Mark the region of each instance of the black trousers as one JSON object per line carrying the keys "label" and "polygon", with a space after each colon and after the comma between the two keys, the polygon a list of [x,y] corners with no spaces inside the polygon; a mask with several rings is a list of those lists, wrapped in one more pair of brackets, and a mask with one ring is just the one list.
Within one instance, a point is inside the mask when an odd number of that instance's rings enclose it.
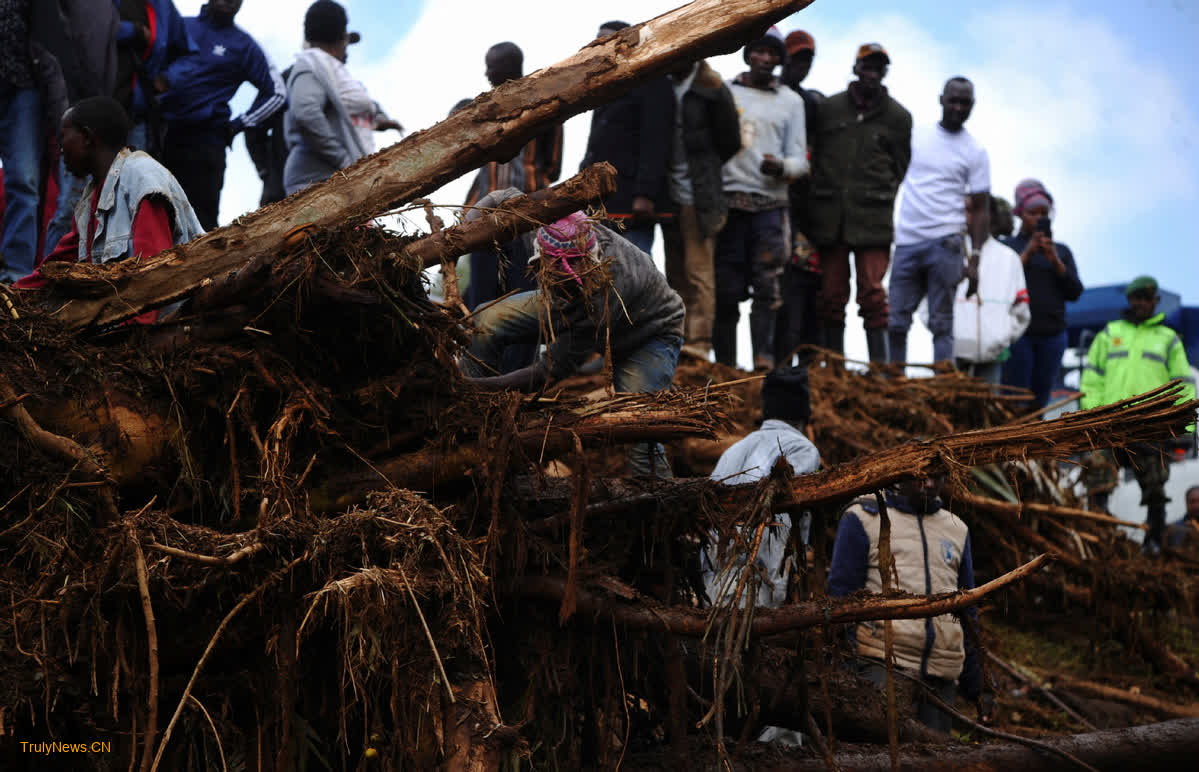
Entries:
{"label": "black trousers", "polygon": [[173,135],[168,129],[164,152],[164,164],[180,184],[186,194],[203,228],[207,231],[218,227],[220,196],[225,175],[226,149],[224,145],[197,141],[194,136]]}
{"label": "black trousers", "polygon": [[775,364],[780,367],[790,365],[792,352],[801,344],[821,345],[823,324],[820,313],[820,298],[822,287],[821,274],[789,264],[784,268],[781,284],[782,305],[777,312],[775,338]]}

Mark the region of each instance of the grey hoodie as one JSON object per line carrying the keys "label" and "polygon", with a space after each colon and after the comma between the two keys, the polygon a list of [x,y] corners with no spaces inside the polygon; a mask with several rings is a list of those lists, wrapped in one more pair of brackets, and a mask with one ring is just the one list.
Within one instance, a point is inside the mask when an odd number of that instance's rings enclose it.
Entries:
{"label": "grey hoodie", "polygon": [[[298,55],[288,80],[288,109],[284,117],[284,130],[289,152],[284,171],[284,190],[289,195],[307,186],[327,179],[335,172],[352,164],[367,153],[339,96],[333,68],[339,63],[320,49],[308,49]],[[329,62],[322,62],[320,57],[327,57]]]}

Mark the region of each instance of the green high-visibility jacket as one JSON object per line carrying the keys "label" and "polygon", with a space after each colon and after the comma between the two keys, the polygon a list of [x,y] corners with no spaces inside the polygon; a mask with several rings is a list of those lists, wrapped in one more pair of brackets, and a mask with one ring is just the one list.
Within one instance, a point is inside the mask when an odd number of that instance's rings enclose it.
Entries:
{"label": "green high-visibility jacket", "polygon": [[1175,331],[1164,325],[1164,314],[1160,313],[1138,324],[1126,319],[1113,320],[1096,336],[1089,350],[1082,376],[1080,388],[1083,393],[1080,403],[1082,410],[1109,404],[1144,393],[1175,379],[1184,381],[1184,391],[1178,401],[1195,399],[1195,383],[1181,339]]}

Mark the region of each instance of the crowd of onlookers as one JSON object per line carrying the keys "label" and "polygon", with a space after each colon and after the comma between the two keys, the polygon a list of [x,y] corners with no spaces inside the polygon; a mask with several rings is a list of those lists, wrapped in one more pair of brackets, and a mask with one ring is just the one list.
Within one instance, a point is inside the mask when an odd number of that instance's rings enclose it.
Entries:
{"label": "crowd of onlookers", "polygon": [[[741,304],[749,299],[749,331],[755,370],[783,364],[802,343],[844,352],[845,309],[854,283],[871,362],[905,362],[908,330],[918,306],[933,336],[934,356],[992,380],[1033,388],[1043,406],[1064,347],[1064,305],[1082,290],[1070,249],[1050,237],[1053,197],[1033,179],[1018,186],[1013,213],[1020,218],[1018,235],[993,224],[988,154],[964,127],[974,103],[974,87],[965,77],[950,78],[942,95],[943,117],[936,125],[913,127],[911,116],[884,87],[890,56],[877,42],[860,46],[848,87],[830,97],[803,86],[817,49],[813,37],[802,30],[783,36],[773,29],[744,48],[745,71],[725,80],[704,61],[687,63],[594,110],[583,166],[607,160],[618,170],[618,190],[605,202],[609,224],[647,253],[661,227],[668,280],[686,305],[684,353],[735,365]],[[0,66],[4,113],[0,129],[4,172],[3,279],[27,277],[70,233],[87,178],[68,167],[61,124],[68,107],[90,97],[111,97],[123,108],[131,127],[124,145],[157,158],[179,185],[204,230],[217,227],[227,148],[241,133],[263,181],[263,205],[318,181],[375,150],[374,132],[400,128],[347,69],[347,48],[359,41],[343,6],[332,0],[313,1],[303,18],[304,47],[281,73],[253,37],[235,23],[242,0],[210,0],[195,17],[183,18],[170,0],[0,0],[0,36],[11,53]],[[560,125],[531,141],[509,161],[488,163],[472,184],[466,205],[505,188],[535,192],[561,177],[563,132]],[[471,255],[466,301],[473,308],[512,289],[528,289],[529,238]],[[494,87],[523,75],[523,53],[507,41],[485,52],[486,77]],[[243,82],[255,85],[258,96],[245,112],[233,116],[229,102]],[[600,38],[629,25],[614,20],[599,27]]]}
{"label": "crowd of onlookers", "polygon": [[[583,165],[609,161],[619,174],[597,237],[588,223],[569,223],[471,254],[464,302],[473,312],[514,290],[536,289],[535,267],[550,254],[571,277],[578,254],[559,240],[567,232],[620,254],[616,305],[641,292],[648,306],[623,310],[630,327],[619,342],[641,369],[621,377],[629,384],[669,383],[679,353],[735,365],[741,305],[748,300],[752,367],[763,372],[787,366],[805,343],[842,353],[852,278],[871,363],[885,369],[906,364],[912,316],[920,316],[931,333],[934,358],[990,381],[1030,389],[1039,408],[1047,405],[1066,344],[1065,306],[1084,290],[1071,249],[1053,236],[1054,197],[1032,177],[1017,184],[1011,204],[992,194],[988,152],[966,128],[977,96],[972,81],[958,75],[944,82],[941,120],[920,127],[884,85],[892,59],[879,42],[859,46],[847,87],[829,96],[803,85],[817,52],[814,37],[801,29],[784,36],[774,27],[743,47],[744,70],[725,80],[704,60],[684,62],[594,110]],[[183,18],[169,0],[0,0],[0,145],[4,198],[0,280],[33,289],[44,283],[35,269],[44,260],[105,261],[159,252],[216,226],[228,147],[242,133],[263,182],[263,205],[320,181],[375,151],[375,132],[401,130],[346,67],[348,47],[360,41],[341,3],[315,0],[303,15],[303,50],[279,73],[252,36],[234,22],[243,0],[210,0],[195,17]],[[1144,276],[1129,285],[1129,326],[1107,330],[1095,340],[1083,379],[1084,406],[1110,403],[1172,378],[1191,379],[1177,335],[1160,323],[1156,281]],[[465,203],[468,211],[515,192],[537,192],[561,177],[563,132],[559,124],[530,140],[511,158],[478,170]],[[505,41],[484,53],[485,75],[494,88],[524,75],[523,52]],[[524,372],[539,355],[537,334],[491,350],[499,373]],[[643,268],[660,227],[665,249],[665,277]],[[248,110],[234,116],[229,102],[244,82],[258,92]],[[652,327],[664,349],[634,355]],[[618,34],[629,24],[613,20],[599,26],[597,38]],[[1164,495],[1145,495],[1159,524]],[[1149,462],[1114,459],[1144,470]]]}
{"label": "crowd of onlookers", "polygon": [[[805,369],[790,364],[808,343],[842,354],[852,275],[871,364],[892,373],[906,362],[913,315],[921,316],[932,335],[934,358],[980,377],[1030,389],[1039,408],[1047,404],[1066,344],[1065,304],[1083,293],[1073,254],[1052,236],[1053,196],[1036,178],[1020,182],[1010,204],[992,193],[989,154],[966,128],[977,95],[968,78],[949,77],[941,93],[941,120],[921,127],[883,85],[892,60],[881,43],[860,45],[846,89],[828,96],[803,86],[817,49],[810,33],[771,30],[743,48],[746,69],[726,81],[705,60],[684,62],[594,110],[583,165],[610,162],[619,176],[600,221],[579,212],[504,244],[471,253],[464,302],[472,313],[471,351],[461,361],[464,377],[478,388],[538,390],[605,354],[617,391],[652,392],[670,388],[680,354],[736,365],[741,303],[748,300],[753,369],[764,371],[762,427],[725,451],[712,477],[728,484],[760,480],[784,457],[797,475],[818,470],[820,454],[805,434],[811,406]],[[228,146],[242,132],[262,179],[264,205],[320,181],[375,151],[375,132],[400,129],[346,67],[347,48],[360,40],[339,2],[315,0],[303,17],[304,47],[281,74],[235,20],[242,0],[210,0],[195,18],[182,18],[169,0],[0,0],[0,150],[4,169],[3,277],[23,290],[43,286],[38,260],[108,261],[156,254],[216,227]],[[933,475],[851,503],[840,520],[827,582],[830,596],[884,588],[877,560],[881,521],[890,521],[897,588],[916,594],[970,589],[974,584],[970,529],[942,504],[945,477]],[[1083,408],[1115,403],[1176,378],[1195,384],[1180,339],[1163,323],[1156,280],[1143,275],[1127,285],[1128,312],[1095,337],[1082,381]],[[989,718],[969,627],[947,616],[895,623],[895,660],[947,701],[958,687]],[[1149,514],[1146,551],[1183,546],[1199,532],[1199,488],[1187,490],[1187,517],[1165,529],[1167,469],[1160,447],[1137,447],[1097,453],[1087,467],[1093,508],[1104,509],[1120,465],[1134,467]],[[464,204],[468,221],[514,196],[543,189],[562,175],[563,130],[558,124],[476,173]],[[736,602],[740,565],[752,558],[766,576],[752,602],[776,606],[787,596],[789,528],[807,530],[807,518],[782,515],[750,558],[706,549],[702,563],[709,602]],[[881,628],[865,622],[849,632],[864,678],[886,679]],[[491,46],[483,60],[493,88],[524,76],[523,52],[512,42]],[[663,446],[643,441],[628,450],[631,473],[671,476]],[[228,102],[246,81],[258,88],[250,109],[234,117]],[[920,720],[947,732],[949,717],[922,703]],[[649,257],[659,227],[666,247],[664,275]],[[626,23],[602,23],[597,37],[620,34]],[[160,321],[154,310],[137,321]]]}

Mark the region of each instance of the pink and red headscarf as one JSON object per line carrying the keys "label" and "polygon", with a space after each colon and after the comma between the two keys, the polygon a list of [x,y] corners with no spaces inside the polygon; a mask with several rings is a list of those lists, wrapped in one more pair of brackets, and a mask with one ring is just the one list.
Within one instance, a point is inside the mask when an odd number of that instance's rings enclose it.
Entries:
{"label": "pink and red headscarf", "polygon": [[569,261],[590,256],[595,250],[597,242],[591,219],[581,212],[575,212],[551,224],[541,227],[536,234],[536,245],[542,256],[553,261],[559,261],[566,272],[582,285],[583,281],[571,266]]}
{"label": "pink and red headscarf", "polygon": [[1053,209],[1053,198],[1042,183],[1038,179],[1028,178],[1018,183],[1015,189],[1012,213],[1018,217],[1027,209],[1044,206],[1048,209]]}

